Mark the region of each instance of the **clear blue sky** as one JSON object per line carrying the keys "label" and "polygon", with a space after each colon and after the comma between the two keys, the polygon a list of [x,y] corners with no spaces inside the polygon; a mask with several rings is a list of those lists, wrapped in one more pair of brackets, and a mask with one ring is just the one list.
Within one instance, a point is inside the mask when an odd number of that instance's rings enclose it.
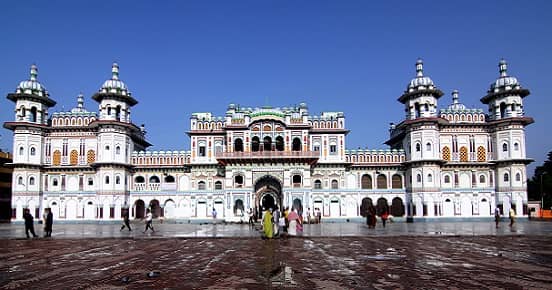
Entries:
{"label": "clear blue sky", "polygon": [[[516,76],[532,94],[524,102],[526,114],[537,121],[527,129],[527,155],[537,161],[528,169],[531,176],[534,166],[542,163],[552,144],[549,109],[552,104],[552,16],[552,1],[253,1],[0,1],[0,8],[0,96],[14,91],[20,81],[28,78],[30,65],[35,62],[39,68],[39,79],[58,103],[50,113],[73,108],[78,92],[84,92],[86,109],[97,111],[97,104],[90,98],[110,76],[111,63],[115,60],[120,64],[120,75],[140,103],[131,111],[135,124],[145,123],[153,150],[189,150],[188,130],[190,113],[210,111],[221,117],[230,102],[252,107],[265,105],[282,106],[307,102],[310,112],[344,111],[350,131],[347,141],[347,148],[385,148],[389,122],[400,122],[404,117],[404,109],[397,100],[414,74],[414,63],[419,56],[425,60],[425,71],[446,94],[438,103],[441,109],[451,102],[450,91],[460,89],[460,100],[469,107],[488,109],[479,100],[498,76],[497,63],[502,56],[509,62],[509,74]],[[13,120],[13,103],[3,97],[0,101],[0,122]],[[0,149],[11,151],[12,133],[1,128]]]}

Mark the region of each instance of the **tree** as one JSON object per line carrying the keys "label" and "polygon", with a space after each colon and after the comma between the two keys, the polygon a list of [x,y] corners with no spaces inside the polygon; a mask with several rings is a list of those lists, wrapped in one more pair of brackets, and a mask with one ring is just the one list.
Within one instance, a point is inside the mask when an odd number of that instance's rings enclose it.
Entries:
{"label": "tree", "polygon": [[535,168],[534,175],[531,179],[528,180],[528,196],[529,200],[541,201],[541,197],[544,202],[543,209],[548,209],[552,207],[552,150],[547,154],[548,158],[542,165]]}

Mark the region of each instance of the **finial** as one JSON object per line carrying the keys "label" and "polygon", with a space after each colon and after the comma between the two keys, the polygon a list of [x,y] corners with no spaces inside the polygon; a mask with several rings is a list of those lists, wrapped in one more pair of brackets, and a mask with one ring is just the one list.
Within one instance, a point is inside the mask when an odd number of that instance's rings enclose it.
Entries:
{"label": "finial", "polygon": [[37,75],[38,69],[36,65],[34,64],[32,64],[30,74],[30,80],[35,81],[37,80]]}
{"label": "finial", "polygon": [[119,67],[117,63],[115,61],[112,65],[112,79],[114,80],[118,80],[119,71]]}
{"label": "finial", "polygon": [[417,77],[422,77],[423,75],[423,60],[420,58],[418,58],[416,62],[416,73]]}
{"label": "finial", "polygon": [[84,107],[84,100],[82,92],[77,96],[77,108],[79,109],[83,109]]}
{"label": "finial", "polygon": [[452,91],[452,95],[453,101],[454,104],[458,104],[459,92],[459,91],[455,89],[455,90]]}
{"label": "finial", "polygon": [[506,77],[507,75],[507,62],[503,59],[501,59],[499,63],[499,68],[500,76],[502,77]]}

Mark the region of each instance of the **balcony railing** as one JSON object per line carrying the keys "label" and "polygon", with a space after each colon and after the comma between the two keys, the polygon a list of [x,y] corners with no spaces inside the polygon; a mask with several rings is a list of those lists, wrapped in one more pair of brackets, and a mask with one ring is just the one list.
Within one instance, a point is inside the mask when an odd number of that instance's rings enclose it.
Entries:
{"label": "balcony railing", "polygon": [[312,151],[259,151],[255,152],[218,152],[214,154],[217,159],[239,159],[250,158],[254,159],[275,158],[316,158],[320,156],[320,152]]}

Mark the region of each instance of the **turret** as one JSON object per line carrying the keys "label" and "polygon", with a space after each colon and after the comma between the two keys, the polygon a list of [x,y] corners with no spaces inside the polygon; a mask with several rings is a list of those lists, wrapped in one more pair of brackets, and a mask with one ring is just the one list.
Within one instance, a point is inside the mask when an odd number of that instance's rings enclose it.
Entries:
{"label": "turret", "polygon": [[119,79],[119,67],[117,63],[113,63],[112,68],[112,75],[111,79],[106,80],[98,92],[92,98],[100,103],[99,106],[99,120],[111,120],[128,123],[131,123],[130,114],[130,108],[138,103],[131,95],[131,94],[124,82]]}
{"label": "turret", "polygon": [[437,99],[443,95],[442,91],[437,88],[430,77],[424,75],[423,68],[423,61],[419,58],[416,63],[416,77],[411,80],[404,93],[398,99],[401,103],[405,104],[406,119],[411,120],[419,118],[436,117],[437,115]]}

